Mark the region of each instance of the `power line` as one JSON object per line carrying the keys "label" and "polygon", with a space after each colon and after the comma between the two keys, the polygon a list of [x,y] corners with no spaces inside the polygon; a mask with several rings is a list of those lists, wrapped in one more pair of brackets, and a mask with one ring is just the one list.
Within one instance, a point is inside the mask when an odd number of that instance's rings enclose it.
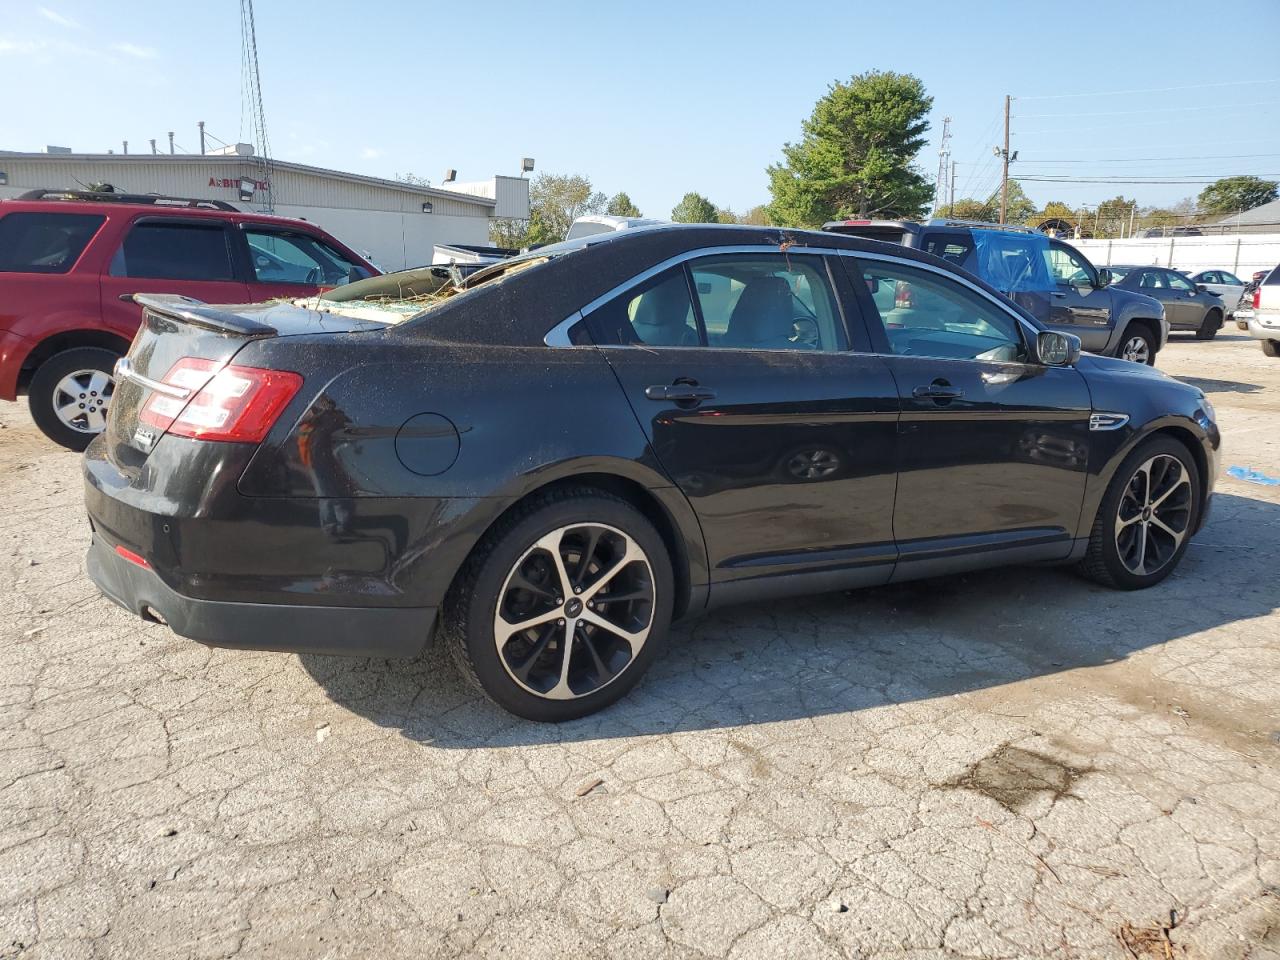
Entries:
{"label": "power line", "polygon": [[[1113,178],[1103,177],[1097,178],[1043,175],[1022,175],[1016,178],[1021,181],[1092,184],[1138,184],[1161,185],[1193,185],[1215,183],[1222,177],[1152,178]],[[1263,176],[1273,177],[1278,175],[1268,174]]]}
{"label": "power line", "polygon": [[1031,157],[1022,160],[1033,163],[1110,163],[1151,162],[1175,162],[1222,159],[1248,159],[1272,157],[1280,156],[1280,153],[1259,153],[1257,154],[1227,155],[1208,155],[1177,157],[1154,157],[1091,159],[1051,159]]}
{"label": "power line", "polygon": [[1246,80],[1154,88],[1107,91],[1082,93],[1073,93],[1033,96],[1021,96],[1014,99],[1021,100],[1042,100],[1087,97],[1093,97],[1167,92],[1240,86],[1273,83],[1280,83],[1280,77],[1271,79]]}

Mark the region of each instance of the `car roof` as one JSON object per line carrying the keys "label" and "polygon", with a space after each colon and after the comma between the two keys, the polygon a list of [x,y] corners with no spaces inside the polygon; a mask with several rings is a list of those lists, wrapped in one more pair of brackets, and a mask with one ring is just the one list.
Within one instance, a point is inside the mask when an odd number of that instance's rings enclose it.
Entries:
{"label": "car roof", "polygon": [[323,232],[317,224],[305,220],[236,209],[226,210],[142,201],[132,202],[128,200],[92,200],[54,196],[36,199],[9,198],[0,200],[0,214],[15,212],[79,212],[108,215],[123,212],[131,216],[142,211],[151,216],[171,216],[187,218],[205,218],[217,220],[250,221],[292,226],[304,224]]}
{"label": "car roof", "polygon": [[[642,273],[685,254],[705,250],[709,255],[722,248],[758,248],[761,253],[807,248],[893,255],[897,259],[920,262],[978,284],[1018,313],[1031,316],[981,280],[932,255],[899,244],[813,230],[731,224],[660,224],[593,235],[536,249],[468,276],[464,285],[474,288],[397,327],[398,334],[458,342],[538,346],[549,329]],[[538,266],[512,272],[511,267],[532,262]],[[507,273],[501,282],[483,283]]]}

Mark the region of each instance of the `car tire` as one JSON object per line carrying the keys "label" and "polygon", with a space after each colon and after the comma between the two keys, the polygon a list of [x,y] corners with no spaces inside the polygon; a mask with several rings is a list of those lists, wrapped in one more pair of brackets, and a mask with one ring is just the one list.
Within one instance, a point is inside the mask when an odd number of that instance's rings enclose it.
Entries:
{"label": "car tire", "polygon": [[1154,338],[1144,327],[1133,326],[1125,331],[1116,352],[1117,358],[1143,363],[1154,366],[1156,349]]}
{"label": "car tire", "polygon": [[1215,309],[1209,311],[1204,318],[1200,327],[1195,334],[1196,340],[1212,340],[1222,326],[1223,321],[1221,312]]}
{"label": "car tire", "polygon": [[1195,459],[1185,445],[1170,437],[1157,436],[1141,444],[1126,457],[1114,475],[1100,505],[1079,570],[1088,578],[1109,587],[1128,590],[1143,589],[1161,582],[1178,566],[1195,530],[1199,513],[1202,482]]}
{"label": "car tire", "polygon": [[1280,341],[1270,340],[1261,340],[1261,347],[1264,355],[1274,358],[1280,356]]}
{"label": "car tire", "polygon": [[[666,544],[651,522],[627,501],[591,488],[566,488],[521,505],[488,533],[467,561],[446,598],[442,634],[463,676],[499,706],[527,720],[559,722],[583,717],[611,705],[627,693],[662,652],[673,609],[674,580]],[[527,621],[532,625],[524,630],[508,628]]]}
{"label": "car tire", "polygon": [[63,447],[76,451],[83,451],[105,426],[106,416],[114,386],[112,372],[119,355],[109,349],[94,347],[78,347],[59,352],[43,362],[37,369],[28,386],[28,402],[33,421],[46,436]]}

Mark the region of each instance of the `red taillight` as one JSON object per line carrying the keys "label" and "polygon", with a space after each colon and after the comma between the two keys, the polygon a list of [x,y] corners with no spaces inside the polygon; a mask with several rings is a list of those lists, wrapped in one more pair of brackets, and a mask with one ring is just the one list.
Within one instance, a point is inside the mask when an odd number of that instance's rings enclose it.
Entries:
{"label": "red taillight", "polygon": [[128,561],[145,569],[150,569],[150,565],[148,561],[140,555],[122,546],[117,545],[114,550],[119,556]]}
{"label": "red taillight", "polygon": [[195,391],[189,399],[172,398],[156,390],[149,396],[139,415],[141,422],[176,435],[198,439],[258,443],[263,439],[281,412],[301,387],[304,378],[294,372],[233,365],[221,366],[215,361],[198,358],[181,358],[165,375],[163,383]]}
{"label": "red taillight", "polygon": [[1261,291],[1260,286],[1255,289],[1252,298],[1252,306],[1255,311],[1260,309],[1260,299]]}

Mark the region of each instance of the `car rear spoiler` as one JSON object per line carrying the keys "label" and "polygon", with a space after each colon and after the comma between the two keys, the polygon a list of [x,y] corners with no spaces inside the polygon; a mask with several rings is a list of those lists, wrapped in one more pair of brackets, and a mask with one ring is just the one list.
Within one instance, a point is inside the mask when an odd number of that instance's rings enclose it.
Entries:
{"label": "car rear spoiler", "polygon": [[271,326],[232,312],[205,305],[202,301],[180,295],[168,294],[122,294],[120,299],[138,304],[147,311],[192,325],[219,332],[253,338],[272,337],[278,335],[278,330]]}

